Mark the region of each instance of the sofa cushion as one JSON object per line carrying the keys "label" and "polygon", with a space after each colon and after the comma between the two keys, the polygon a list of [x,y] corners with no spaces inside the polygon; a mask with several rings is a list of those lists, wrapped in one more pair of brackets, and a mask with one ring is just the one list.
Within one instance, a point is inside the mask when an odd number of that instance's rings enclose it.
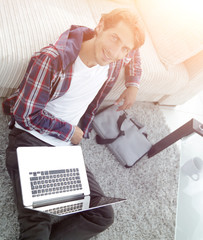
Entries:
{"label": "sofa cushion", "polygon": [[152,39],[153,43],[160,58],[163,63],[168,64],[178,64],[182,62],[191,57],[199,52],[203,49],[203,23],[202,6],[198,6],[199,0],[190,1],[178,0],[136,0],[136,5],[144,21]]}
{"label": "sofa cushion", "polygon": [[2,46],[2,50],[0,56],[1,67],[0,68],[0,96],[6,96],[10,94],[12,88],[16,88],[22,80],[24,76],[29,59],[34,52],[47,45],[54,42],[59,36],[73,24],[83,25],[94,28],[96,23],[93,18],[86,0],[71,0],[67,1],[61,0],[37,0],[33,1],[29,0],[3,0],[0,9],[0,13],[2,20],[0,30],[0,46]]}

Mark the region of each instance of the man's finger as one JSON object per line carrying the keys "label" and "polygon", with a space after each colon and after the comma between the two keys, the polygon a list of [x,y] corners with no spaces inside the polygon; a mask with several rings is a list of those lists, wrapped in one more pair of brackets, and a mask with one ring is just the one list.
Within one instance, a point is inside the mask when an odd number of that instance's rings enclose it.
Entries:
{"label": "man's finger", "polygon": [[113,104],[117,105],[124,99],[123,94],[115,101],[115,103]]}
{"label": "man's finger", "polygon": [[124,103],[124,104],[118,107],[117,111],[125,110],[129,108],[127,104]]}

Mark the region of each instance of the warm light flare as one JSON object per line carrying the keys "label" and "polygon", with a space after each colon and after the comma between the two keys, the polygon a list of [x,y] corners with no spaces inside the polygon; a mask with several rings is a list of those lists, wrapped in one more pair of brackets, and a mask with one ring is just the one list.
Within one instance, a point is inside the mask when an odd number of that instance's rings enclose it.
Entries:
{"label": "warm light flare", "polygon": [[180,19],[182,16],[185,20],[189,19],[187,20],[196,21],[193,23],[200,21],[199,23],[203,24],[203,0],[176,0],[177,8],[179,8],[179,10],[180,14],[182,9],[183,15],[180,15]]}
{"label": "warm light flare", "polygon": [[178,64],[183,62],[202,51],[203,49],[203,0],[136,0],[136,4],[141,13],[146,25],[149,30],[151,38],[156,49],[161,59],[165,64],[170,65]]}
{"label": "warm light flare", "polygon": [[188,12],[196,14],[201,14],[202,16],[203,5],[203,1],[201,0],[176,0],[175,2],[181,7],[187,10]]}

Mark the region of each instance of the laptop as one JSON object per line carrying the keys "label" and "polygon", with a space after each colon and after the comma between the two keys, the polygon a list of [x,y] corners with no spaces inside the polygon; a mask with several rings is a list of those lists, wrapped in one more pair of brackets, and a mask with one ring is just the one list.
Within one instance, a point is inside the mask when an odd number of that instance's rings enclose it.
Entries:
{"label": "laptop", "polygon": [[90,196],[90,191],[86,171],[83,155],[81,147],[78,145],[76,146],[64,146],[50,147],[46,146],[20,147],[17,148],[17,153],[21,187],[23,203],[24,207],[30,209],[58,216],[63,216],[100,207],[109,205],[127,200],[126,199],[102,196]]}

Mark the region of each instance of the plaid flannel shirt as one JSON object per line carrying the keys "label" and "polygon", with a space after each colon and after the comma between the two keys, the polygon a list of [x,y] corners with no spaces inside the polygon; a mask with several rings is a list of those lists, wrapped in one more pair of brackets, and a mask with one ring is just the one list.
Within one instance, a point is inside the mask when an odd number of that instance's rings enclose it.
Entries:
{"label": "plaid flannel shirt", "polygon": [[[62,120],[55,117],[44,109],[48,102],[61,96],[68,91],[71,82],[72,74],[72,65],[79,54],[82,42],[93,37],[94,35],[94,31],[88,28],[79,26],[70,26],[72,27],[61,35],[54,45],[49,45],[33,55],[30,61],[23,80],[16,92],[3,102],[3,108],[5,113],[12,115],[15,120],[24,128],[28,130],[35,130],[41,133],[45,133],[65,141],[69,141],[74,133],[74,127],[70,124]],[[91,129],[91,124],[97,110],[100,105],[113,86],[119,75],[122,66],[125,66],[126,83],[126,87],[131,86],[135,86],[139,87],[139,83],[141,75],[140,59],[138,50],[133,50],[123,59],[110,64],[107,79],[94,99],[87,109],[82,118],[82,129],[84,132],[84,137],[88,139],[88,134]]]}

